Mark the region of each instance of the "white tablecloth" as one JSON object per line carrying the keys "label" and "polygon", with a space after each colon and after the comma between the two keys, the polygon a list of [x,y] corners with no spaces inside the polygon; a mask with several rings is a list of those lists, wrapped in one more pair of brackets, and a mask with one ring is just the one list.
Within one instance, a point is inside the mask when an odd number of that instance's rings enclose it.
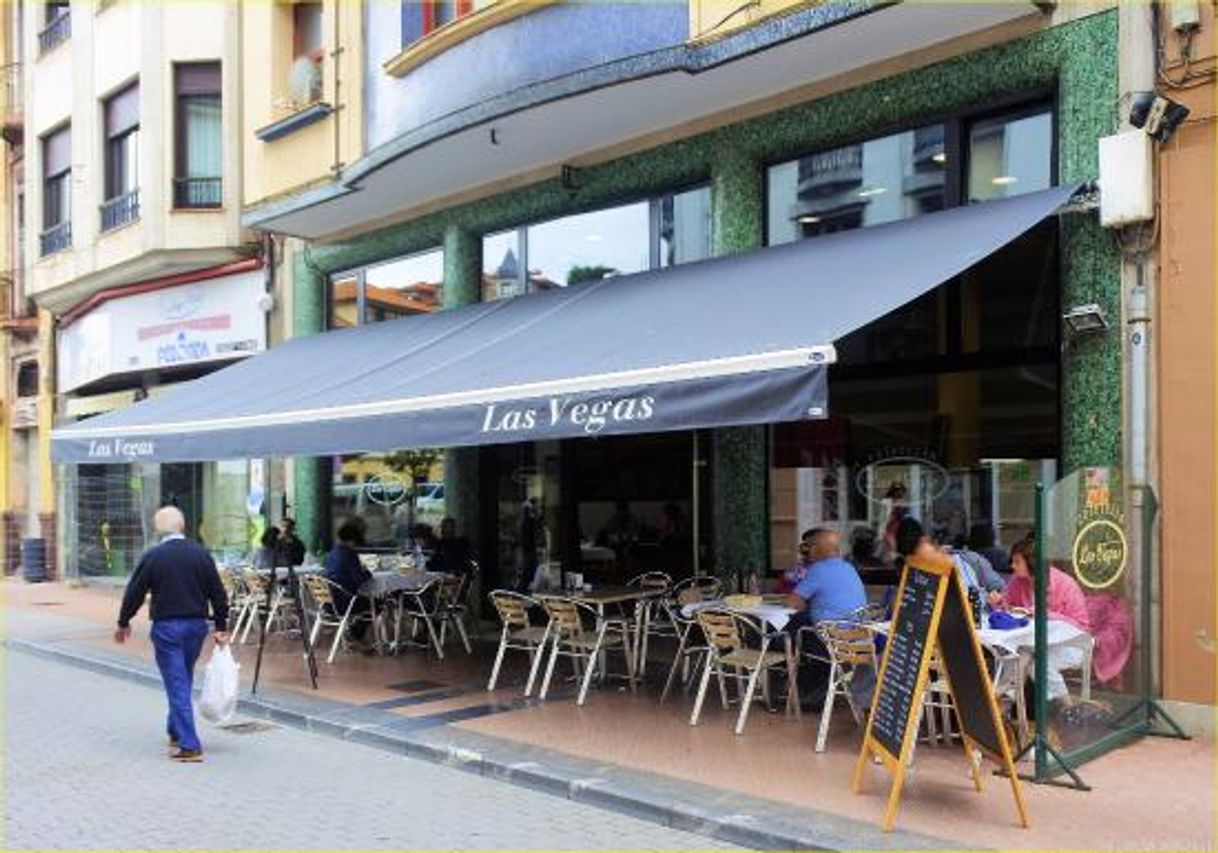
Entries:
{"label": "white tablecloth", "polygon": [[[987,628],[978,629],[978,638],[983,645],[1003,648],[1015,653],[1023,649],[1033,649],[1035,640],[1033,619],[1030,615],[1027,626],[1006,630]],[[1084,634],[1076,626],[1066,621],[1050,619],[1047,625],[1048,646],[1058,645]],[[891,621],[867,623],[874,631],[887,636],[891,629]]]}
{"label": "white tablecloth", "polygon": [[720,600],[694,602],[683,606],[681,612],[683,617],[689,619],[699,610],[712,607],[729,610],[763,620],[775,630],[780,631],[784,629],[796,611],[784,605],[774,604],[761,604],[754,607],[742,608],[732,608]]}
{"label": "white tablecloth", "polygon": [[416,591],[433,579],[444,577],[437,573],[418,573],[404,574],[394,571],[377,571],[372,573],[372,577],[362,585],[359,591],[361,595],[373,597],[381,597],[395,592],[406,591]]}

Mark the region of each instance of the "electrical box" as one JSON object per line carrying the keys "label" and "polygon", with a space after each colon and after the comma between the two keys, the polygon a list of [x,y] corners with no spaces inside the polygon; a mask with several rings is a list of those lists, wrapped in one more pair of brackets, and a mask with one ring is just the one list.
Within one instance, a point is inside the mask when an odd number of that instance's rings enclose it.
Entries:
{"label": "electrical box", "polygon": [[1101,138],[1099,144],[1100,222],[1104,227],[1116,227],[1152,220],[1154,213],[1153,154],[1151,139],[1145,132],[1139,129]]}
{"label": "electrical box", "polygon": [[1168,5],[1170,24],[1173,30],[1180,33],[1184,33],[1192,30],[1199,29],[1201,24],[1199,3],[1195,0],[1170,0]]}

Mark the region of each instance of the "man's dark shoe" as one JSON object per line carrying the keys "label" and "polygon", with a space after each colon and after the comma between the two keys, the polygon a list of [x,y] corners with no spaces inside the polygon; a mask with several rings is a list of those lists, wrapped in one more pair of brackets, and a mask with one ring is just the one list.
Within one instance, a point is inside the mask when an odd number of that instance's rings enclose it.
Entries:
{"label": "man's dark shoe", "polygon": [[177,738],[171,735],[167,737],[168,745],[171,751],[176,751],[179,747],[179,742]]}
{"label": "man's dark shoe", "polygon": [[169,757],[174,761],[182,763],[198,763],[203,761],[203,755],[201,750],[183,749],[179,748]]}

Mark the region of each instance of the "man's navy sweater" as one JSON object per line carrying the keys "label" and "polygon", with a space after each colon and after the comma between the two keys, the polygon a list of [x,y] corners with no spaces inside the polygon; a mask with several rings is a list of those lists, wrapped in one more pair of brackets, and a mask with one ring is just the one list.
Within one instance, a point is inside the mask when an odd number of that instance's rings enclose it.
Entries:
{"label": "man's navy sweater", "polygon": [[217,632],[226,630],[228,611],[227,597],[213,558],[202,546],[183,537],[173,536],[148,550],[140,560],[126,588],[118,621],[119,627],[126,627],[141,606],[148,591],[152,593],[150,615],[152,620],[191,618],[207,618],[209,603]]}

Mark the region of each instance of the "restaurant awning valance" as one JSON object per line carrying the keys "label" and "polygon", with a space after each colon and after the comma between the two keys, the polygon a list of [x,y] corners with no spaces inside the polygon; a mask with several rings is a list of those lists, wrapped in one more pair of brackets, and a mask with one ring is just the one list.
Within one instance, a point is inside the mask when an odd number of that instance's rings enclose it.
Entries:
{"label": "restaurant awning valance", "polygon": [[791,421],[827,416],[827,366],[834,358],[833,341],[924,294],[1014,239],[1065,203],[1075,190],[1065,187],[654,272],[610,278],[542,293],[298,338],[157,397],[53,432],[53,455],[61,462],[181,461],[252,457],[338,454],[412,447],[445,447]]}

